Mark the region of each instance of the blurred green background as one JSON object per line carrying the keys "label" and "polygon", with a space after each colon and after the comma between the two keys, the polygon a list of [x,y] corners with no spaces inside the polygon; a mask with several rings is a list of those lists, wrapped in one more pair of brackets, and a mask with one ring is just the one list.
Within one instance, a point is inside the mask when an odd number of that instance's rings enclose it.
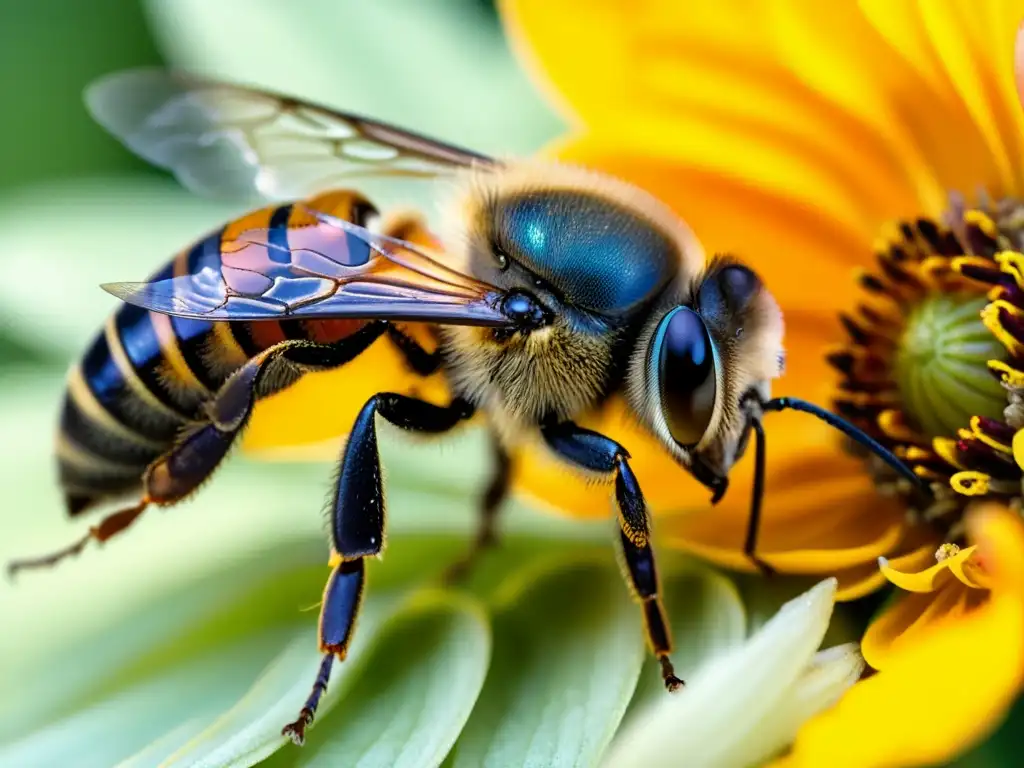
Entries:
{"label": "blurred green background", "polygon": [[[94,124],[83,108],[81,94],[85,84],[98,75],[116,68],[162,63],[162,57],[147,26],[140,3],[133,0],[96,0],[87,4],[69,0],[41,0],[36,3],[0,3],[0,71],[3,75],[4,118],[0,124],[0,206],[13,200],[29,186],[101,175],[154,173]],[[55,364],[62,358],[55,351],[13,332],[9,321],[0,326],[0,366]],[[6,269],[6,281],[19,280]],[[29,276],[22,276],[23,286],[27,287]]]}

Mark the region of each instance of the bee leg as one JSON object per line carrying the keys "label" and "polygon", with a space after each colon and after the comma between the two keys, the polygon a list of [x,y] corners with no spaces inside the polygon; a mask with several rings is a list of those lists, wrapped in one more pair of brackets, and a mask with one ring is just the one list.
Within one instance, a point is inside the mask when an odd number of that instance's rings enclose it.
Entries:
{"label": "bee leg", "polygon": [[481,500],[479,524],[475,538],[466,554],[461,558],[450,565],[444,572],[442,578],[447,583],[455,583],[465,578],[484,551],[497,543],[496,523],[501,506],[508,494],[511,477],[512,459],[502,445],[495,439],[492,443],[495,462],[493,473]]}
{"label": "bee leg", "polygon": [[361,606],[365,580],[365,567],[363,557],[346,560],[336,553],[331,558],[332,571],[325,586],[318,629],[319,645],[323,657],[310,694],[304,704],[297,719],[283,728],[281,733],[300,746],[304,743],[306,728],[312,723],[322,695],[326,692],[333,663],[336,657],[340,662],[345,659],[358,613]]}
{"label": "bee leg", "polygon": [[304,741],[306,729],[312,721],[321,696],[326,689],[333,657],[343,660],[361,602],[364,558],[379,555],[384,546],[385,526],[385,504],[376,431],[376,417],[381,416],[393,425],[412,431],[437,434],[447,432],[472,415],[475,410],[470,403],[458,398],[446,407],[396,393],[380,393],[369,399],[357,416],[344,450],[331,508],[331,532],[333,553],[330,564],[334,569],[325,589],[320,618],[320,647],[325,657],[309,697],[298,718],[283,729],[282,733],[299,745]]}
{"label": "bee leg", "polygon": [[[247,362],[227,380],[206,407],[209,422],[199,425],[185,433],[172,448],[149,465],[142,476],[143,496],[137,504],[110,514],[70,546],[46,556],[9,562],[7,568],[11,577],[21,570],[52,566],[68,557],[79,554],[91,540],[102,543],[127,529],[151,505],[168,506],[180,501],[190,494],[214,472],[247,422],[257,399],[292,382],[304,372],[340,366],[352,359],[384,332],[385,323],[371,325],[336,345],[325,345],[299,340],[286,341],[267,349]],[[273,362],[282,358],[287,361],[289,370],[276,381],[263,381]]]}
{"label": "bee leg", "polygon": [[629,455],[626,449],[610,438],[568,422],[543,426],[542,434],[548,446],[564,459],[576,466],[589,471],[609,474],[614,473],[620,537],[626,576],[634,594],[641,603],[648,644],[660,664],[664,685],[670,692],[679,689],[684,683],[676,674],[670,658],[672,643],[666,613],[660,599],[654,552],[651,546],[649,520],[642,492],[628,462]]}
{"label": "bee leg", "polygon": [[227,380],[205,408],[209,421],[184,435],[173,449],[152,463],[147,469],[143,479],[147,497],[159,505],[170,505],[183,499],[197,489],[216,469],[247,424],[256,403],[260,398],[276,392],[295,381],[304,373],[339,367],[357,356],[385,330],[383,324],[365,329],[337,344],[328,345],[299,340],[284,341],[253,357]]}
{"label": "bee leg", "polygon": [[79,554],[91,540],[101,543],[126,529],[143,513],[150,503],[149,498],[145,497],[136,504],[105,516],[98,525],[92,526],[87,533],[71,545],[44,556],[10,561],[7,566],[8,577],[13,577],[22,570],[52,567],[66,558]]}

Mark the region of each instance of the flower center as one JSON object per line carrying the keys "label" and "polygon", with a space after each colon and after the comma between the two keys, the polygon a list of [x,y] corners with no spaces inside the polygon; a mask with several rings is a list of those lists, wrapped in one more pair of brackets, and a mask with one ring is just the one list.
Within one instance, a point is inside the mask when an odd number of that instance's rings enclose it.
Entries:
{"label": "flower center", "polygon": [[[916,474],[930,481],[935,502],[918,513],[941,529],[947,541],[958,538],[960,514],[971,497],[986,496],[1020,505],[1024,462],[1024,438],[1014,439],[1024,422],[1024,204],[1009,199],[970,211],[957,204],[939,221],[924,218],[897,224],[876,247],[878,270],[861,275],[859,282],[866,295],[853,313],[840,315],[850,341],[828,355],[829,362],[843,375],[835,400],[836,409],[914,467]],[[902,492],[909,501],[908,488],[875,460],[870,460],[870,468],[882,490]]]}
{"label": "flower center", "polygon": [[936,293],[928,296],[911,308],[902,334],[897,341],[893,372],[902,408],[910,423],[930,438],[953,435],[975,415],[998,418],[1006,404],[1006,393],[989,372],[987,364],[991,359],[1006,360],[1006,350],[982,323],[981,312],[988,302],[984,296],[979,297],[976,292],[962,292],[954,294]]}

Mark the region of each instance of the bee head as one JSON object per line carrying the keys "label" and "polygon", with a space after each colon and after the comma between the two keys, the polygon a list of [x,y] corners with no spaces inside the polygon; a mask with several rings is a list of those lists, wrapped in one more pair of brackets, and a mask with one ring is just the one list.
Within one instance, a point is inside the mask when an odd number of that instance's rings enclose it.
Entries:
{"label": "bee head", "polygon": [[770,396],[770,381],[782,374],[784,363],[782,312],[753,270],[729,258],[717,258],[698,276],[684,300],[655,313],[641,337],[630,366],[630,393],[632,405],[675,457],[689,468],[695,477],[714,490],[713,502],[725,492],[729,471],[745,452],[751,433],[756,432],[758,445],[750,519],[758,517],[765,487],[765,431],[760,422],[765,412],[795,410],[811,414],[875,454],[901,476],[915,493],[926,499],[931,495],[926,482],[889,450],[842,418],[800,398]]}
{"label": "bee head", "polygon": [[770,398],[770,381],[782,373],[783,361],[783,320],[777,304],[753,270],[731,259],[718,257],[698,275],[682,300],[655,313],[642,335],[631,366],[631,393],[634,406],[670,451],[694,470],[694,474],[723,478],[742,455],[749,439],[750,423],[743,401],[754,394],[759,402]]}

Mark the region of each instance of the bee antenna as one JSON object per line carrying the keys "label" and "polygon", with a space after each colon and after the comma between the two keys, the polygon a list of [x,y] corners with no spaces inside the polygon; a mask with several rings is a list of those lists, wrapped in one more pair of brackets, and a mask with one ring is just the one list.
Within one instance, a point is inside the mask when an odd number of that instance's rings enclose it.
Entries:
{"label": "bee antenna", "polygon": [[[762,408],[765,412],[772,411],[795,410],[811,414],[838,430],[873,453],[902,477],[911,483],[912,487],[926,498],[930,498],[931,494],[929,487],[910,467],[877,441],[860,429],[841,417],[808,401],[792,397],[778,397],[762,403]],[[763,443],[763,433],[758,430],[759,446]],[[754,419],[755,430],[760,426]],[[758,477],[755,473],[755,484]],[[763,482],[763,468],[761,472]]]}

